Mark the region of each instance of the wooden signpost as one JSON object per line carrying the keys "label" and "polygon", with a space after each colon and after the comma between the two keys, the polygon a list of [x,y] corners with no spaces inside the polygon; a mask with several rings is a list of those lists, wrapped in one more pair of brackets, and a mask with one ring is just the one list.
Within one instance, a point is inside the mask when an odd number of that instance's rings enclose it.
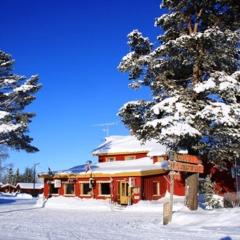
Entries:
{"label": "wooden signpost", "polygon": [[171,203],[169,202],[165,202],[163,205],[163,225],[166,225],[171,222],[172,218],[172,214]]}
{"label": "wooden signpost", "polygon": [[169,161],[169,168],[172,170],[182,172],[186,172],[199,173],[203,173],[203,165],[199,164],[198,165],[185,163],[179,162]]}
{"label": "wooden signpost", "polygon": [[200,160],[197,156],[186,154],[178,154],[171,152],[169,155],[168,166],[170,171],[169,176],[170,174],[170,202],[165,203],[163,207],[163,224],[165,225],[171,222],[172,216],[173,203],[174,181],[174,173],[177,172],[183,172],[187,174],[187,176],[185,180],[186,194],[185,193],[187,207],[191,210],[197,210],[198,206],[198,199],[197,195],[198,191],[198,179],[199,173],[203,173],[204,169],[203,165],[202,165]]}

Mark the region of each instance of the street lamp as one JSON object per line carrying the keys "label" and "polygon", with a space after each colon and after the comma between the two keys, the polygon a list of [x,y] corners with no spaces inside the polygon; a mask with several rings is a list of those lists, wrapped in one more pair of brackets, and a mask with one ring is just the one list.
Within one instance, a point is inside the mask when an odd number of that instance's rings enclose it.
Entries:
{"label": "street lamp", "polygon": [[33,179],[33,194],[35,194],[35,189],[36,175],[36,166],[40,164],[41,163],[35,163],[33,166],[33,171],[34,169],[33,176],[34,174]]}

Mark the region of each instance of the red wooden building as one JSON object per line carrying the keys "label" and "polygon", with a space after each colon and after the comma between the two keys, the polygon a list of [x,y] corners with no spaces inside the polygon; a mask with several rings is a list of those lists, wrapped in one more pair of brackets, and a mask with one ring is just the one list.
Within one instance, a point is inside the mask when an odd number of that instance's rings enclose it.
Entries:
{"label": "red wooden building", "polygon": [[16,191],[20,193],[25,193],[29,194],[33,196],[36,196],[43,193],[43,184],[41,183],[27,183],[19,182],[21,183],[17,183],[16,187]]}
{"label": "red wooden building", "polygon": [[[169,189],[168,163],[166,153],[166,147],[153,141],[147,143],[143,145],[133,136],[113,136],[106,138],[106,141],[93,151],[93,155],[98,157],[98,162],[96,165],[88,164],[74,167],[65,171],[60,171],[44,173],[38,175],[44,179],[44,196],[47,198],[51,196],[57,196],[62,195],[67,197],[72,196],[83,198],[109,199],[120,204],[130,204],[138,202],[140,200],[156,200],[164,196]],[[185,195],[185,186],[183,176],[179,174],[175,176],[174,195]]]}
{"label": "red wooden building", "polygon": [[0,186],[0,192],[7,193],[12,193],[16,192],[16,186],[15,186],[11,184],[7,183],[8,184],[4,184]]}

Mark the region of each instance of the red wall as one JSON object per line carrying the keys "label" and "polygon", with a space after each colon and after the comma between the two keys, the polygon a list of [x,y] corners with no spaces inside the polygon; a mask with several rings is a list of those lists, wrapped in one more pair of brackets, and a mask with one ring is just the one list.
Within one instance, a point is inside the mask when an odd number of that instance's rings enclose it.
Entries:
{"label": "red wall", "polygon": [[[167,189],[170,193],[170,180],[168,175],[158,175],[154,176],[148,176],[143,178],[143,192],[142,196],[144,200],[155,200],[159,199],[164,196],[165,196]],[[184,196],[185,194],[185,185],[184,180],[183,178],[178,176],[174,180],[174,194],[180,196]],[[153,196],[153,182],[160,182],[160,196]]]}
{"label": "red wall", "polygon": [[136,156],[136,159],[142,158],[147,156],[147,153],[135,153],[130,154],[124,154],[112,155],[108,156],[110,155],[105,155],[99,156],[98,160],[100,161],[98,162],[106,162],[108,157],[114,157],[117,159],[114,161],[120,161],[125,160],[125,157],[128,156]]}
{"label": "red wall", "polygon": [[213,182],[215,182],[215,191],[216,193],[221,195],[227,192],[236,192],[235,180],[231,175],[231,169],[232,165],[230,163],[227,167],[226,166],[227,170],[221,170],[217,168],[217,167],[210,164],[204,164],[204,174],[201,175],[203,176],[210,175]]}

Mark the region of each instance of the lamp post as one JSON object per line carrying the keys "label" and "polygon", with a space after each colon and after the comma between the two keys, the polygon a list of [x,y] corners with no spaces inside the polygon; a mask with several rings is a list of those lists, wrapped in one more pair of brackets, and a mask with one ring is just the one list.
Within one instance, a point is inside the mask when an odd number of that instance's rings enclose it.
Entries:
{"label": "lamp post", "polygon": [[33,178],[33,196],[35,193],[35,189],[36,175],[36,166],[40,164],[41,163],[35,163],[33,166],[33,172],[34,170],[33,175],[34,175]]}

